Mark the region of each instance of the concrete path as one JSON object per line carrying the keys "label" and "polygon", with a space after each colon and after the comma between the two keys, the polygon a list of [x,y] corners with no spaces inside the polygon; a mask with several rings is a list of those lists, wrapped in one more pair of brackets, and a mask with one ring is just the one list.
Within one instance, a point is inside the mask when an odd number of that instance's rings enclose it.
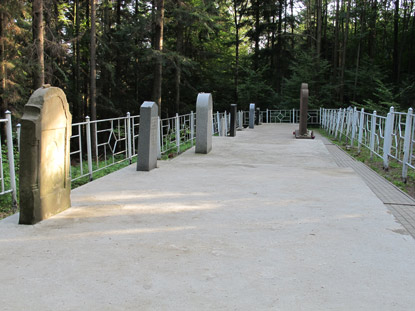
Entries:
{"label": "concrete path", "polygon": [[238,133],[236,138],[215,137],[212,152],[208,155],[197,155],[191,150],[171,161],[159,162],[159,168],[148,173],[138,172],[131,166],[74,190],[72,196],[73,207],[57,216],[34,226],[18,226],[16,215],[0,222],[0,310],[355,310],[413,310],[415,303],[415,243],[384,205],[351,168],[338,167],[321,140],[294,140],[292,133],[294,125],[263,125]]}

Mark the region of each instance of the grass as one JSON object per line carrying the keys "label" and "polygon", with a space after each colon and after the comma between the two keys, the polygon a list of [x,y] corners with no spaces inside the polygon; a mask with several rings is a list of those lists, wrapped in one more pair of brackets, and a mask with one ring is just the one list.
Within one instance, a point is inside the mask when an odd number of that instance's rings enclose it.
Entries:
{"label": "grass", "polygon": [[402,164],[394,159],[389,159],[389,167],[386,171],[383,167],[383,159],[374,154],[372,158],[370,155],[370,151],[365,147],[363,145],[359,153],[356,145],[352,147],[348,147],[344,141],[339,141],[328,135],[326,131],[322,129],[318,129],[319,133],[340,147],[355,159],[364,163],[371,168],[380,175],[411,196],[415,198],[415,172],[412,168],[408,168],[408,175],[406,183],[402,180]]}
{"label": "grass", "polygon": [[[13,214],[12,205],[12,193],[0,195],[0,220]],[[93,173],[93,180],[97,179],[119,170],[131,164],[130,161],[126,159],[123,161]],[[177,148],[175,144],[171,145],[169,151],[162,155],[162,160],[169,160],[179,155],[192,147],[193,143],[190,141],[180,145],[180,152],[177,152]],[[9,168],[7,161],[3,161],[3,167],[5,183],[5,187],[7,190],[10,186]],[[71,182],[71,188],[74,189],[89,182],[89,176],[86,176]],[[15,154],[15,161],[17,192],[19,192],[19,155],[16,149]],[[79,164],[77,165],[71,165],[72,176],[79,176],[81,171]],[[101,159],[98,164],[93,161],[93,170],[104,166],[105,161]],[[88,172],[88,165],[87,161],[83,161],[83,173]],[[2,159],[7,159],[7,150],[2,149],[3,154]],[[123,160],[124,156],[115,157],[115,162]],[[132,163],[136,163],[137,157],[132,158]],[[112,161],[112,159],[108,159],[107,161]]]}

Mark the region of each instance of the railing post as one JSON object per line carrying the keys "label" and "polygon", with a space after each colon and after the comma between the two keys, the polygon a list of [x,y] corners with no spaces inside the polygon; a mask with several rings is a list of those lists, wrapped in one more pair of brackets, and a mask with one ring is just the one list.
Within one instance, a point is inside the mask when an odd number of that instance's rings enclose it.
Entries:
{"label": "railing post", "polygon": [[132,162],[132,152],[131,135],[131,119],[130,112],[127,112],[127,120],[126,118],[127,124],[127,154],[129,161],[130,165]]}
{"label": "railing post", "polygon": [[320,112],[318,116],[319,124],[320,126],[324,125],[322,123],[322,116],[323,108],[320,107]]}
{"label": "railing post", "polygon": [[18,150],[20,153],[20,139],[21,129],[21,125],[20,123],[16,125],[17,133],[17,138]]}
{"label": "railing post", "polygon": [[87,145],[87,160],[88,164],[89,180],[91,181],[93,180],[92,161],[91,139],[91,128],[90,117],[88,116],[86,116],[86,123],[87,121],[86,127]]}
{"label": "railing post", "polygon": [[358,117],[358,112],[356,107],[355,106],[353,110],[352,127],[351,141],[350,144],[352,148],[354,144],[354,141],[356,134],[357,121]]}
{"label": "railing post", "polygon": [[295,108],[293,108],[292,111],[292,124],[294,124],[296,119],[295,116]]}
{"label": "railing post", "polygon": [[341,117],[342,113],[342,109],[340,108],[338,112],[337,119],[336,129],[335,132],[335,138],[337,139],[338,134],[340,125]]}
{"label": "railing post", "polygon": [[17,191],[15,174],[14,155],[13,142],[12,127],[11,112],[7,110],[5,114],[7,120],[6,135],[7,140],[8,156],[9,166],[10,182],[10,186],[12,190],[12,207],[13,211],[17,211]]}
{"label": "railing post", "polygon": [[341,109],[340,118],[340,126],[339,137],[339,141],[341,141],[344,128],[344,122],[346,114],[346,109],[344,108],[345,109]]}
{"label": "railing post", "polygon": [[176,141],[177,155],[180,151],[180,125],[179,116],[177,112],[176,115],[175,122],[176,132],[175,130],[176,136]]}
{"label": "railing post", "polygon": [[391,107],[386,120],[384,137],[383,154],[383,166],[386,171],[389,167],[389,161],[388,157],[390,153],[392,142],[392,134],[394,123],[394,109],[395,108]]}
{"label": "railing post", "polygon": [[361,151],[361,146],[363,137],[364,121],[364,108],[362,108],[360,114],[359,128],[358,141],[358,153],[362,152]]}
{"label": "railing post", "polygon": [[372,160],[373,156],[373,155],[375,143],[376,125],[377,121],[377,112],[375,111],[374,110],[371,119],[371,127],[370,144],[370,157]]}
{"label": "railing post", "polygon": [[227,116],[227,112],[225,109],[224,116],[224,136],[227,136],[228,128],[228,121]]}
{"label": "railing post", "polygon": [[269,115],[269,110],[267,107],[266,112],[266,123],[269,123],[269,118],[268,113]]}
{"label": "railing post", "polygon": [[409,108],[406,116],[405,131],[404,145],[403,149],[404,153],[403,157],[402,174],[402,178],[405,183],[407,182],[407,173],[409,160],[410,156],[412,139],[412,132],[413,118],[412,113],[413,115],[413,109]]}
{"label": "railing post", "polygon": [[217,111],[216,115],[217,121],[218,134],[220,135],[221,131],[220,119],[220,115],[218,111]]}
{"label": "railing post", "polygon": [[195,112],[191,111],[190,120],[190,126],[191,130],[190,133],[191,143],[193,147],[194,144],[194,113]]}
{"label": "railing post", "polygon": [[161,120],[159,116],[157,119],[157,159],[160,160],[161,160],[161,153],[162,141],[161,124]]}

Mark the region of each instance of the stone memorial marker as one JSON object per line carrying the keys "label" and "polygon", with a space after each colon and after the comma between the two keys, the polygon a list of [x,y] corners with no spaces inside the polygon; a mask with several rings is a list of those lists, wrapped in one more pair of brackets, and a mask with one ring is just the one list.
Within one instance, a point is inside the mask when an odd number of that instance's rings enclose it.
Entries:
{"label": "stone memorial marker", "polygon": [[295,130],[295,136],[298,140],[298,138],[305,139],[314,139],[314,136],[312,131],[307,130],[308,108],[308,97],[309,93],[308,88],[308,84],[306,83],[302,83],[300,91],[300,119],[299,130]]}
{"label": "stone memorial marker", "polygon": [[197,98],[196,109],[196,114],[197,118],[196,125],[196,143],[195,152],[198,153],[207,154],[211,151],[212,147],[212,126],[213,118],[212,120],[213,104],[212,95],[209,93],[199,93]]}
{"label": "stone memorial marker", "polygon": [[253,103],[251,103],[249,107],[249,128],[254,129],[255,112],[255,104]]}
{"label": "stone memorial marker", "polygon": [[72,117],[69,111],[69,107],[64,92],[58,88],[47,85],[35,91],[24,108],[24,112],[21,123],[20,176],[19,180],[20,190],[20,209],[19,224],[34,224],[63,211],[71,206],[70,199],[71,180],[70,175],[70,142]]}
{"label": "stone memorial marker", "polygon": [[140,110],[140,116],[139,133],[138,142],[137,165],[137,171],[149,171],[157,167],[158,141],[157,142],[158,132],[158,106],[153,102],[146,102],[141,105]]}
{"label": "stone memorial marker", "polygon": [[228,136],[235,137],[236,133],[236,125],[237,109],[237,105],[235,104],[231,104],[231,108],[230,113],[231,113],[230,128],[230,135]]}

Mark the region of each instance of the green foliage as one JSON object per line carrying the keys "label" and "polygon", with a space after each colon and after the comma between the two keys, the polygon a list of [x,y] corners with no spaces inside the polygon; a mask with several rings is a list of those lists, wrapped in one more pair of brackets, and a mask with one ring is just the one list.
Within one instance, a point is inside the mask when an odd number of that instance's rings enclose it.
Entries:
{"label": "green foliage", "polygon": [[315,109],[321,107],[329,107],[333,106],[334,100],[334,90],[335,86],[330,83],[330,66],[328,61],[319,58],[315,55],[302,51],[298,51],[296,59],[290,67],[291,74],[290,78],[284,79],[280,98],[280,104],[274,108],[285,109],[299,108],[299,96],[301,83],[308,83],[309,93],[309,109]]}

